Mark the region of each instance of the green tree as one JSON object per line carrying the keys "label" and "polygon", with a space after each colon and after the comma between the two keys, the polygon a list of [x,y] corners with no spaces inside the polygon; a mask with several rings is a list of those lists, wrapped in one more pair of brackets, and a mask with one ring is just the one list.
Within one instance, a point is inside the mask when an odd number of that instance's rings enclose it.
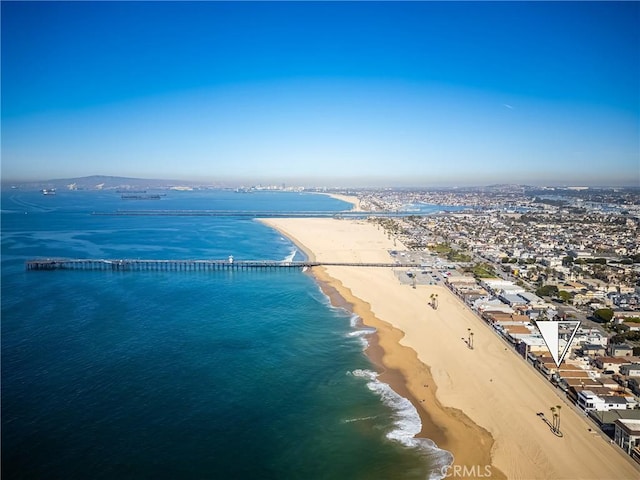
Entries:
{"label": "green tree", "polygon": [[608,308],[601,308],[603,309],[599,309],[594,312],[594,317],[600,321],[603,322],[609,322],[613,319],[614,313],[612,309]]}
{"label": "green tree", "polygon": [[561,289],[558,293],[558,297],[564,302],[568,302],[571,298],[571,294],[569,292],[562,290]]}
{"label": "green tree", "polygon": [[616,334],[609,339],[609,342],[612,344],[621,344],[625,342],[625,335],[623,334]]}
{"label": "green tree", "polygon": [[558,295],[558,287],[555,285],[544,285],[536,290],[536,294],[539,296],[550,296],[554,297]]}

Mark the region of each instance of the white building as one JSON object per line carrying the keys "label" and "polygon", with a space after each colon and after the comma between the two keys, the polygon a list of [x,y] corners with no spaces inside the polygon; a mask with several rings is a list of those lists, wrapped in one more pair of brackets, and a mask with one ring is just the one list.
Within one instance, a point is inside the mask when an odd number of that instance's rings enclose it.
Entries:
{"label": "white building", "polygon": [[574,338],[575,342],[580,345],[586,344],[597,345],[605,347],[607,346],[608,338],[596,330],[579,328]]}
{"label": "white building", "polygon": [[588,412],[593,411],[626,410],[629,404],[627,400],[623,397],[617,396],[611,396],[607,395],[599,396],[589,390],[582,390],[578,392],[577,403],[579,407]]}
{"label": "white building", "polygon": [[480,283],[482,286],[495,294],[503,293],[504,292],[516,294],[526,292],[523,288],[510,281],[497,278],[488,278],[484,279],[480,279]]}
{"label": "white building", "polygon": [[534,305],[540,305],[545,304],[545,301],[541,298],[533,293],[528,292],[524,292],[516,294],[526,300],[529,304]]}
{"label": "white building", "polygon": [[640,446],[640,420],[636,419],[617,419],[614,424],[615,426],[615,432],[614,437],[615,443],[621,447],[627,454],[631,454],[633,449]]}

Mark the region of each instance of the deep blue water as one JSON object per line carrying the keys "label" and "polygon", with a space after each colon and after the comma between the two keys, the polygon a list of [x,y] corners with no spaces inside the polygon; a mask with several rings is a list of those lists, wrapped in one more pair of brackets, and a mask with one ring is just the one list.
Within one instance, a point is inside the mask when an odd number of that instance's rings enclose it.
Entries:
{"label": "deep blue water", "polygon": [[332,307],[309,275],[295,271],[245,272],[145,272],[25,271],[24,261],[34,257],[145,258],[284,259],[295,251],[290,241],[253,219],[210,217],[125,217],[93,216],[90,212],[135,209],[279,210],[284,211],[343,210],[349,205],[322,195],[265,192],[246,195],[223,192],[170,192],[160,200],[124,201],[114,192],[60,192],[54,196],[11,190],[2,193],[2,475],[4,479],[19,478],[352,479],[427,478],[446,457],[426,441],[410,438],[420,428],[414,407],[376,380],[371,364],[362,352],[366,332],[349,313]]}

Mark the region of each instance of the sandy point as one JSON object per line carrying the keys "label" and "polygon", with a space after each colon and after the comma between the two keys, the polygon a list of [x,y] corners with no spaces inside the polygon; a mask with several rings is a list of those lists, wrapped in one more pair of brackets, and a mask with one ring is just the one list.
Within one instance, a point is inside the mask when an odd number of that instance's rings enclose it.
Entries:
{"label": "sandy point", "polygon": [[[319,281],[335,288],[365,322],[379,331],[368,353],[381,370],[383,378],[399,393],[409,398],[420,412],[423,424],[422,435],[435,441],[438,446],[453,453],[455,461],[447,477],[546,479],[640,479],[640,468],[617,448],[592,431],[592,427],[566,399],[499,338],[492,330],[444,286],[419,286],[414,289],[399,282],[391,268],[327,266],[314,272]],[[286,235],[318,261],[347,262],[390,262],[389,250],[397,249],[386,235],[373,224],[362,220],[312,219],[269,219],[264,222]],[[562,438],[555,437],[538,413],[562,404]],[[438,307],[433,309],[429,304],[431,294],[438,294]],[[469,349],[467,340],[470,332],[474,333],[474,349]]]}
{"label": "sandy point", "polygon": [[352,205],[351,211],[357,212],[364,211],[361,206],[360,200],[357,196],[353,195],[349,195],[332,193],[320,193],[320,194],[326,195],[335,199],[348,203]]}

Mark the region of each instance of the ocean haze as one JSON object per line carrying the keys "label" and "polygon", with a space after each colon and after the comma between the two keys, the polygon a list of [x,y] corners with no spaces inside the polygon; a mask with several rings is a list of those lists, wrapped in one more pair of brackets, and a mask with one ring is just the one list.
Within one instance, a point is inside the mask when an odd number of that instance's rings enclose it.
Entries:
{"label": "ocean haze", "polygon": [[416,189],[482,187],[498,184],[512,184],[517,185],[558,187],[575,186],[598,187],[639,187],[634,177],[602,176],[594,180],[589,174],[582,176],[578,175],[567,176],[565,180],[551,176],[546,177],[534,175],[516,178],[510,177],[465,177],[461,175],[454,180],[434,177],[379,177],[363,175],[350,177],[346,176],[326,177],[223,177],[205,176],[191,177],[187,176],[162,179],[152,178],[93,175],[82,177],[58,178],[44,180],[38,177],[21,179],[2,179],[2,189],[14,188],[39,190],[46,188],[68,189],[72,185],[73,189],[84,190],[135,189],[165,189],[173,187],[210,188],[234,189],[260,186],[316,188],[335,188],[339,189],[360,188],[412,188]]}

